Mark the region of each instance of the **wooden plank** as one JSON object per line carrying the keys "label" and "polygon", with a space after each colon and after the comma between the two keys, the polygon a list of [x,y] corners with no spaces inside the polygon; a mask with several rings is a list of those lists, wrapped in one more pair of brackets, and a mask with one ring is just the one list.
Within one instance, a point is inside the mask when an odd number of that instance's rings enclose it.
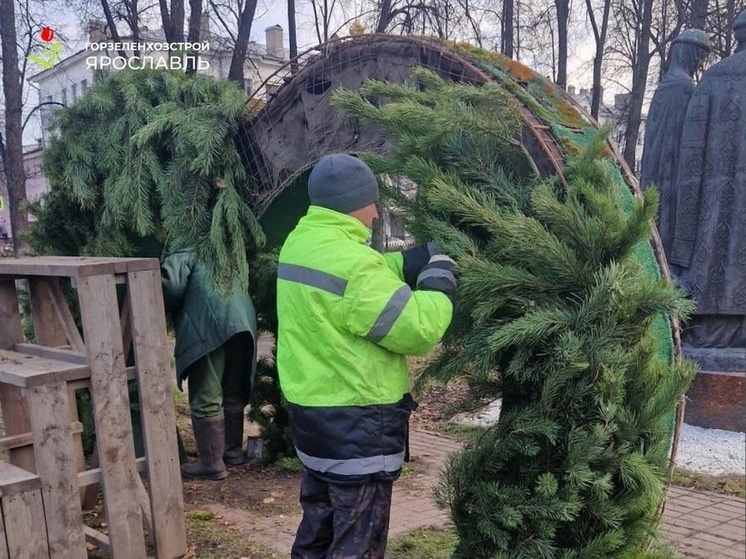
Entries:
{"label": "wooden plank", "polygon": [[8,551],[7,546],[7,538],[5,529],[4,520],[2,514],[2,510],[0,507],[0,559],[9,559]]}
{"label": "wooden plank", "polygon": [[[79,389],[90,388],[90,379],[83,379],[85,380],[71,381],[69,384],[69,388],[77,390]],[[128,380],[134,380],[137,378],[136,367],[132,366],[126,368],[126,374]]]}
{"label": "wooden plank", "polygon": [[126,264],[126,272],[129,273],[149,271],[158,271],[160,274],[160,261],[156,258],[127,258],[129,259],[124,259]]}
{"label": "wooden plank", "polygon": [[23,342],[22,325],[18,298],[16,289],[15,282],[11,281],[0,281],[0,349],[11,349],[17,343]]}
{"label": "wooden plank", "polygon": [[[24,342],[18,297],[14,281],[0,281],[0,349],[12,349],[16,343]],[[2,409],[5,432],[7,436],[23,435],[31,431],[27,402],[18,387],[0,384],[0,409]],[[30,446],[11,450],[9,454],[9,460],[12,464],[29,471],[36,472],[33,450]]]}
{"label": "wooden plank", "polygon": [[78,288],[82,319],[91,373],[91,388],[97,437],[97,447],[101,464],[106,510],[112,553],[115,559],[145,557],[142,518],[138,499],[134,490],[138,475],[135,466],[134,442],[130,418],[126,372],[114,274],[79,278]]}
{"label": "wooden plank", "polygon": [[[23,434],[0,438],[0,452],[4,451],[33,445],[32,434],[30,433]],[[71,433],[74,435],[79,434],[83,432],[83,426],[81,422],[71,423]]]}
{"label": "wooden plank", "polygon": [[68,342],[56,312],[53,300],[53,291],[52,284],[58,282],[58,278],[48,277],[30,277],[28,281],[30,301],[34,325],[34,331],[37,344],[53,347],[65,346]]}
{"label": "wooden plank", "polygon": [[47,359],[9,351],[0,350],[0,382],[22,387],[29,387],[49,383],[64,382],[88,378],[90,375],[89,366]]}
{"label": "wooden plank", "polygon": [[77,483],[77,466],[74,454],[74,448],[69,420],[68,391],[65,382],[32,387],[28,391],[28,398],[31,411],[32,436],[35,450],[38,473],[41,479],[50,555],[51,559],[86,559],[86,554],[79,489]]}
{"label": "wooden plank", "polygon": [[[101,482],[102,478],[101,469],[100,467],[96,467],[77,474],[78,482],[78,486],[89,486]],[[136,458],[136,468],[139,473],[143,474],[147,474],[147,466],[145,457]]]}
{"label": "wooden plank", "polygon": [[[59,278],[35,277],[28,279],[36,343],[43,346],[58,347],[66,345],[69,341],[80,346],[73,345],[73,349],[84,350],[79,333],[59,287]],[[86,468],[82,436],[78,434],[73,437],[73,449],[77,470],[82,471]],[[79,420],[75,398],[74,390],[70,389],[68,400],[69,413],[71,423]],[[58,375],[57,381],[70,381],[79,380],[88,376],[64,375]],[[56,302],[57,293],[62,298],[63,302]],[[65,320],[69,320],[73,324],[65,326]],[[67,312],[60,308],[63,303]],[[81,500],[86,496],[81,491]]]}
{"label": "wooden plank", "polygon": [[56,314],[63,328],[67,340],[74,351],[79,352],[85,351],[85,346],[73,316],[58,281],[53,281],[49,283],[51,300]]}
{"label": "wooden plank", "polygon": [[84,347],[82,351],[52,347],[48,347],[36,344],[24,343],[19,343],[14,345],[13,350],[18,353],[59,361],[83,365],[87,365],[88,358]]}
{"label": "wooden plank", "polygon": [[[23,492],[2,499],[2,503],[9,557],[13,559],[39,559],[50,558],[50,551],[46,536],[44,509],[40,490]],[[83,548],[84,554],[78,557],[85,557],[85,549]]]}
{"label": "wooden plank", "polygon": [[106,553],[111,554],[110,538],[107,535],[92,528],[85,525],[84,530],[87,544],[88,543],[95,546]]}
{"label": "wooden plank", "polygon": [[184,506],[175,425],[175,411],[171,387],[171,371],[169,358],[160,270],[128,273],[133,336],[139,386],[140,405],[148,469],[152,514],[155,524],[155,546],[158,557],[181,557],[187,550],[184,516]]}
{"label": "wooden plank", "polygon": [[151,503],[150,496],[141,478],[138,478],[137,490],[138,496],[146,527],[150,536],[153,541],[155,540],[155,535],[152,515],[151,510]]}
{"label": "wooden plank", "polygon": [[106,275],[116,273],[126,273],[130,271],[138,271],[158,269],[158,259],[132,258],[69,257],[57,256],[37,256],[39,257],[11,258],[0,259],[0,276],[17,277],[17,278],[38,276],[57,277],[83,277],[97,275]]}
{"label": "wooden plank", "polygon": [[0,461],[0,497],[8,496],[19,492],[39,490],[41,486],[40,477],[6,462]]}

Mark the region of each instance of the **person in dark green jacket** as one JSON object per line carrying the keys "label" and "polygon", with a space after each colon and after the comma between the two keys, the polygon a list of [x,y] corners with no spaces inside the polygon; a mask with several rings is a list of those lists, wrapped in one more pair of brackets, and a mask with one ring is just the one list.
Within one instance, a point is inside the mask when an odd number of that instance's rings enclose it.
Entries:
{"label": "person in dark green jacket", "polygon": [[292,559],[346,558],[383,559],[387,538],[392,486],[400,474],[406,451],[409,416],[416,405],[410,395],[406,355],[424,355],[439,342],[451,321],[457,281],[454,260],[438,253],[432,243],[400,253],[381,254],[366,245],[373,221],[377,218],[378,185],[374,174],[359,158],[342,153],[323,157],[314,167],[307,181],[311,207],[285,241],[279,256],[277,288],[278,337],[277,363],[281,387],[288,404],[293,441],[304,468],[300,494],[303,516],[291,554]]}
{"label": "person in dark green jacket", "polygon": [[183,477],[218,480],[227,477],[226,464],[244,464],[243,439],[244,408],[249,402],[257,359],[257,324],[255,310],[249,296],[240,287],[239,278],[235,279],[230,296],[226,298],[211,285],[206,267],[197,261],[193,251],[183,250],[172,253],[163,259],[161,265],[162,283],[166,312],[172,316],[176,336],[175,356],[178,389],[182,390],[182,381],[187,378],[191,418],[199,455],[197,463],[181,465]]}

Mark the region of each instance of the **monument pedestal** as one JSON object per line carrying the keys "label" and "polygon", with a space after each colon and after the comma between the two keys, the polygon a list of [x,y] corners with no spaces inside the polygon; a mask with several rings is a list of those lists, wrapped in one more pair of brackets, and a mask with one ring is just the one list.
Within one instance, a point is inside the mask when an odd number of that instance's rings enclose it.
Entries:
{"label": "monument pedestal", "polygon": [[684,345],[682,349],[683,356],[692,359],[700,364],[701,370],[696,376],[687,393],[688,400],[684,417],[686,424],[709,428],[746,432],[746,350],[732,349],[697,348]]}

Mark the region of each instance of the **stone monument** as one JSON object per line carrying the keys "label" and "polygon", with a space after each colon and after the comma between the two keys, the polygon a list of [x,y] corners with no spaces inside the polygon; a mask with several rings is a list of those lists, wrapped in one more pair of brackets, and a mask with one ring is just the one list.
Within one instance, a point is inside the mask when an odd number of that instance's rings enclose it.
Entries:
{"label": "stone monument", "polygon": [[[714,407],[722,407],[724,402],[736,399],[731,414],[735,427],[719,426],[745,431],[746,423],[743,412],[744,385],[746,381],[746,205],[746,10],[736,18],[733,27],[737,44],[735,52],[706,71],[691,98],[682,131],[677,178],[678,204],[675,219],[673,242],[668,258],[674,276],[698,303],[695,314],[683,329],[684,353],[699,362],[703,373],[718,375],[705,378],[701,372],[692,388],[702,387]],[[720,401],[715,398],[715,392],[720,393]]]}
{"label": "stone monument", "polygon": [[676,178],[681,134],[688,105],[695,88],[693,75],[701,66],[710,51],[710,42],[705,32],[698,29],[689,29],[677,36],[672,43],[669,68],[654,93],[648,114],[641,168],[641,187],[645,189],[652,184],[659,190],[661,197],[660,207],[657,225],[666,253],[670,253],[674,232],[674,223],[677,205],[676,186]]}

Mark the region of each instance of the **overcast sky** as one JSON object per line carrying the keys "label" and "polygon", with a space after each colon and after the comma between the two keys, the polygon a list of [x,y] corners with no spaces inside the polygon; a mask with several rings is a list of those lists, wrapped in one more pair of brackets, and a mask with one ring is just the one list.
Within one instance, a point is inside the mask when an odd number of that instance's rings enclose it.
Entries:
{"label": "overcast sky", "polygon": [[[53,28],[64,43],[63,58],[83,49],[88,35],[82,22],[95,15],[79,14],[63,4],[38,2],[31,0],[32,9],[38,10],[36,19]],[[286,52],[288,48],[287,19],[287,7],[286,0],[259,0],[255,19],[252,25],[251,39],[262,44],[266,41],[264,31],[268,26],[281,25],[286,31],[284,37]],[[568,72],[571,85],[578,87],[589,87],[591,80],[590,70],[593,53],[593,43],[589,36],[588,40],[579,44],[573,43],[568,62]],[[296,21],[298,28],[298,43],[300,53],[318,43],[310,4],[301,0],[296,1]],[[25,115],[39,102],[36,91],[28,88],[24,108]],[[39,134],[38,127],[29,122],[28,128],[24,130],[24,144],[31,144]],[[152,28],[159,28],[161,24],[159,16],[155,10],[151,21],[145,22]],[[27,75],[32,75],[40,70],[31,66]],[[349,26],[345,25],[340,31],[340,35],[346,35]],[[610,92],[607,95],[607,100],[614,94]],[[219,31],[213,25],[213,31]]]}

